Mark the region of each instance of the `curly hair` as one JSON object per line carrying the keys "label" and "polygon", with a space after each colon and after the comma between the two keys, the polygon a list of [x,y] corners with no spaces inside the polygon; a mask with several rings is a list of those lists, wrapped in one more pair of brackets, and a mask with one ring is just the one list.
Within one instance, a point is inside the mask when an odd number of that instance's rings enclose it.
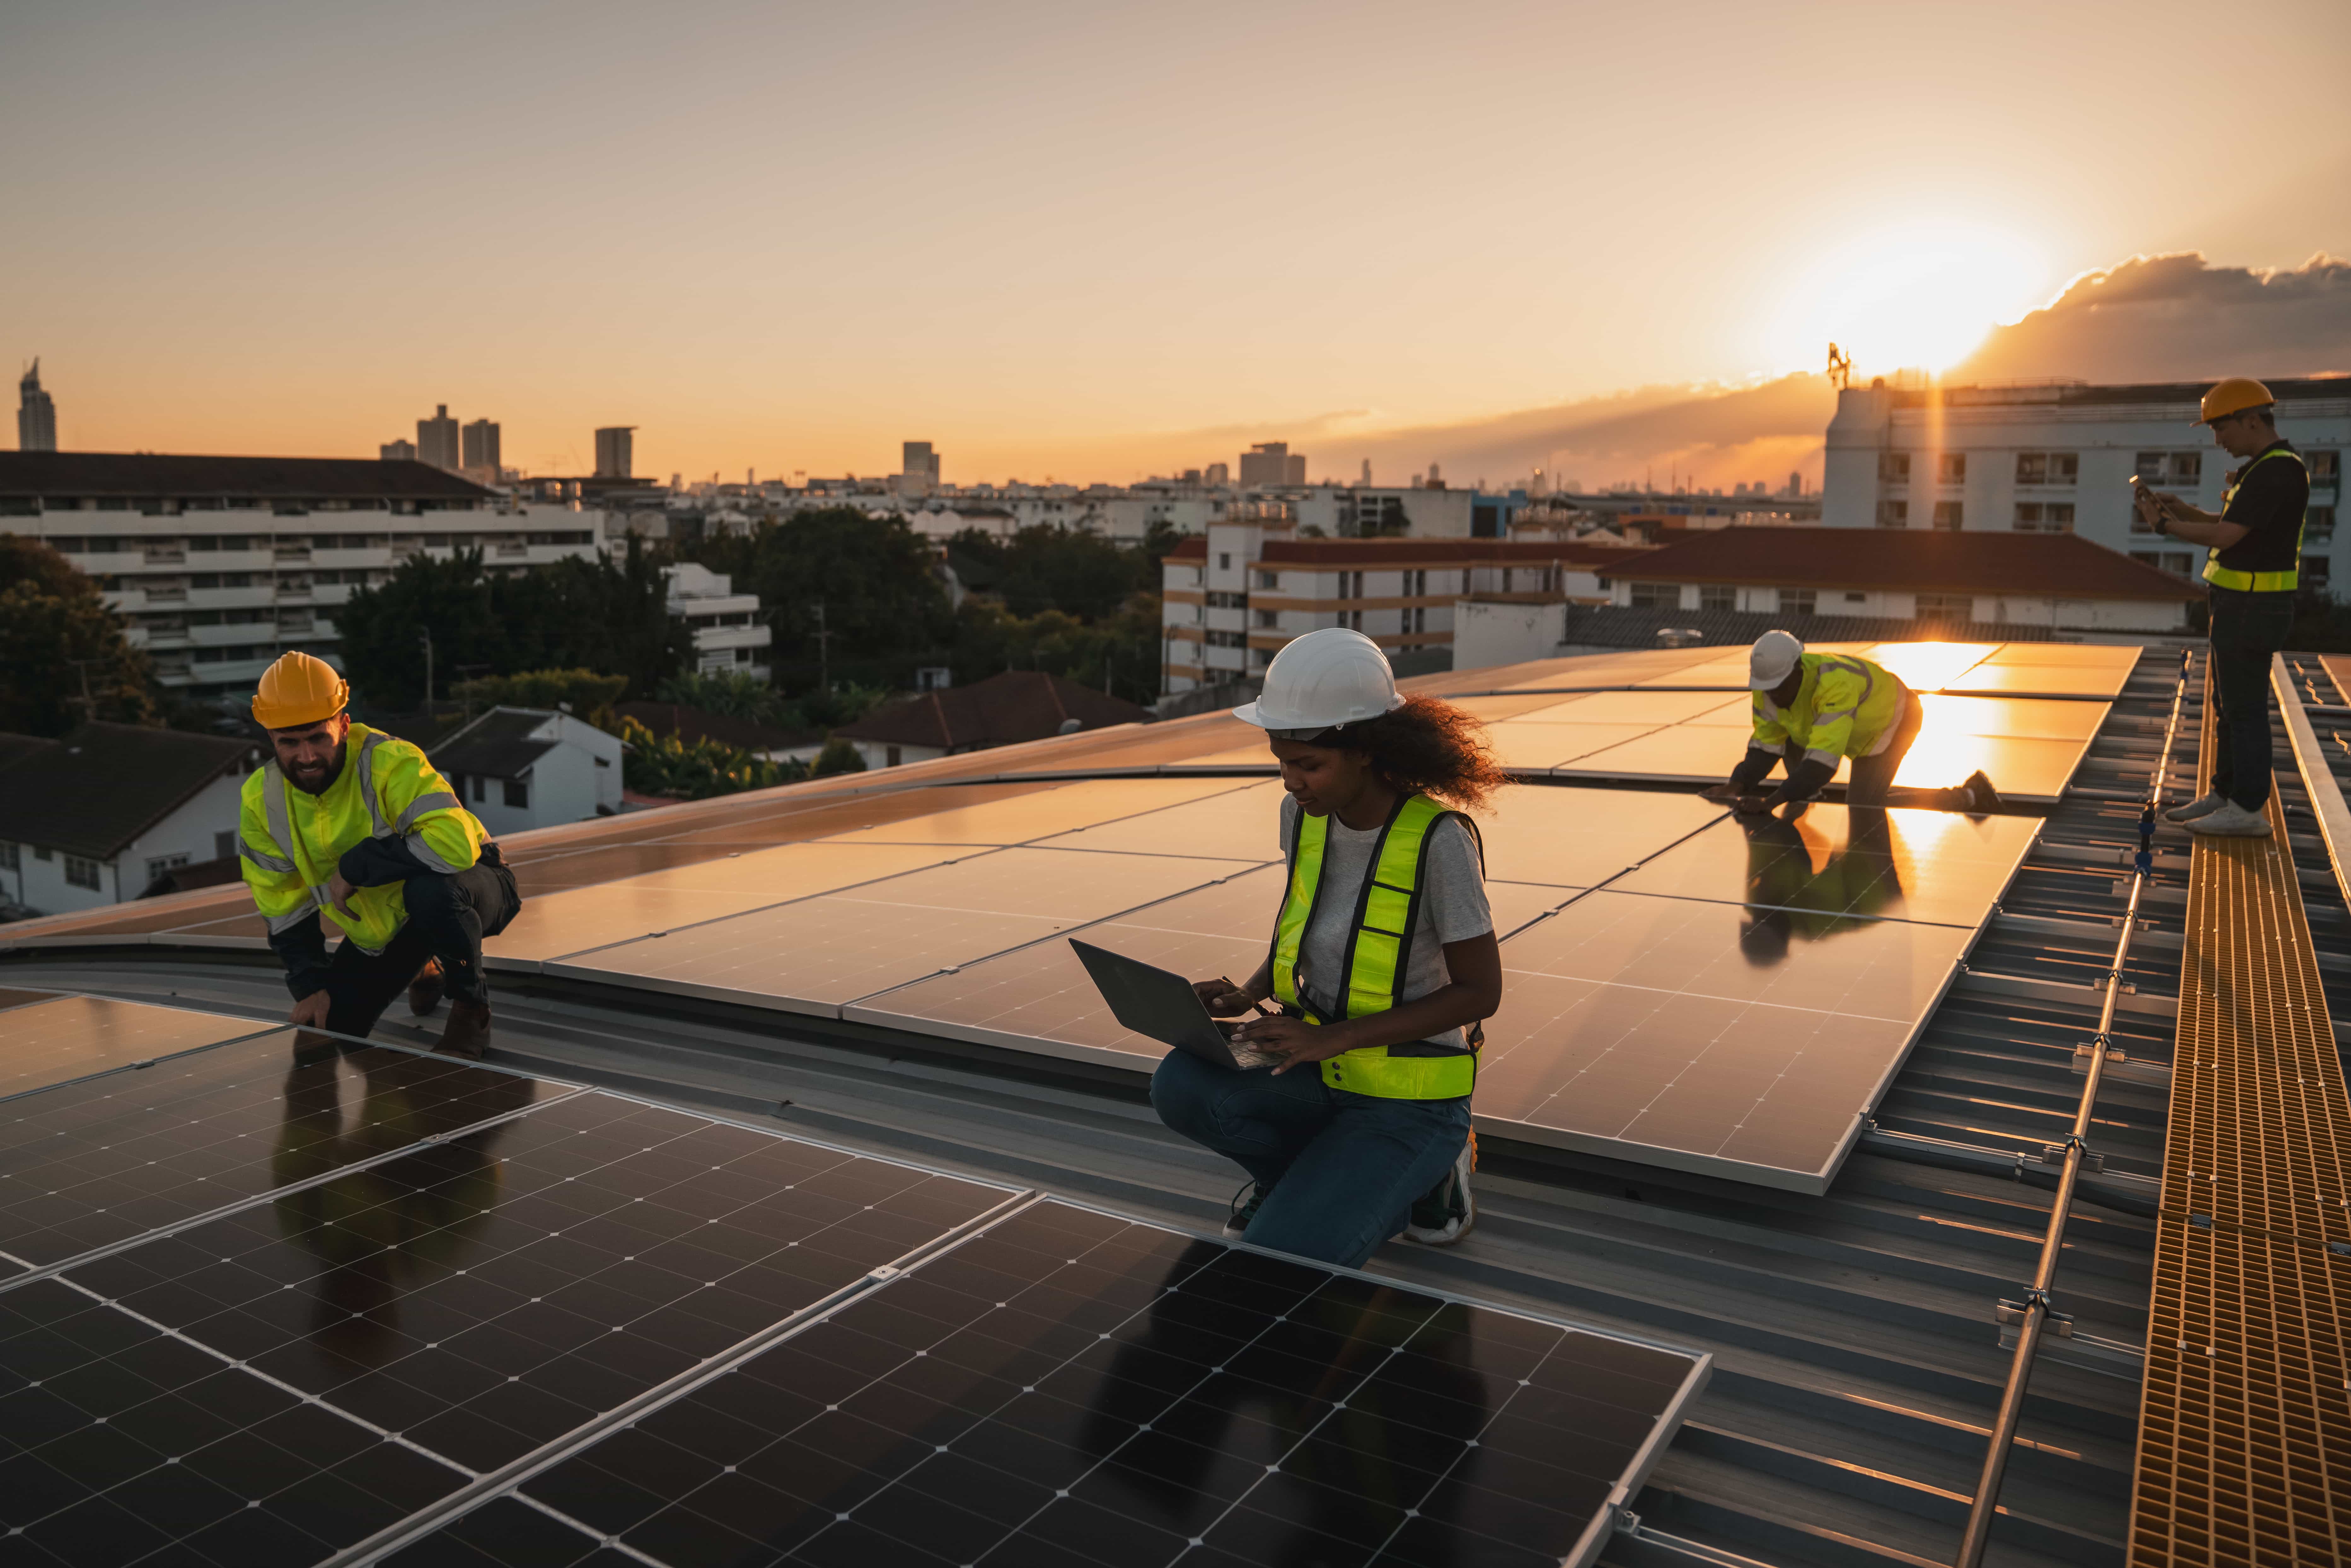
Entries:
{"label": "curly hair", "polygon": [[1405,794],[1424,793],[1466,808],[1481,807],[1494,790],[1510,780],[1490,752],[1482,722],[1466,711],[1432,696],[1412,696],[1399,707],[1354,729],[1343,744],[1346,749],[1367,753],[1374,770],[1388,786]]}

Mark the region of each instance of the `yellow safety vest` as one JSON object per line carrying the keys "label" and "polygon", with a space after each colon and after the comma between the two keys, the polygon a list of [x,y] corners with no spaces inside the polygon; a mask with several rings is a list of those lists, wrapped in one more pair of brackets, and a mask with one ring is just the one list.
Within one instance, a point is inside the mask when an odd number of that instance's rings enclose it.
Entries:
{"label": "yellow safety vest", "polygon": [[[2201,574],[2204,580],[2213,585],[2240,591],[2293,591],[2298,586],[2298,566],[2306,524],[2306,508],[2304,518],[2298,524],[2294,552],[2296,566],[2283,570],[2251,572],[2220,566],[2217,549],[2210,552]],[[2251,469],[2272,457],[2286,457],[2302,465],[2301,455],[2287,448],[2274,448],[2257,456],[2240,472],[2236,483],[2230,486],[2223,497],[2223,517]]]}
{"label": "yellow safety vest", "polygon": [[348,902],[356,918],[346,918],[329,905],[323,893],[345,852],[368,838],[402,837],[421,873],[455,873],[475,864],[488,834],[421,750],[413,744],[353,722],[347,737],[343,769],[319,795],[289,787],[274,759],[245,780],[241,792],[239,846],[242,872],[272,936],[319,912],[369,954],[381,952],[406,921],[402,883],[358,888]]}
{"label": "yellow safety vest", "polygon": [[1784,709],[1773,704],[1768,692],[1756,692],[1752,698],[1752,745],[1776,753],[1791,739],[1806,747],[1806,757],[1834,766],[1843,758],[1868,756],[1879,738],[1902,717],[1907,688],[1890,671],[1851,654],[1805,653],[1799,657],[1804,674],[1796,699]]}
{"label": "yellow safety vest", "polygon": [[[1356,895],[1338,1017],[1357,1018],[1386,1010],[1398,1004],[1419,911],[1421,879],[1430,830],[1449,812],[1417,794],[1401,800],[1382,831],[1369,874]],[[1355,1049],[1319,1063],[1328,1086],[1372,1097],[1411,1100],[1462,1098],[1473,1092],[1476,1050],[1425,1045]],[[1330,818],[1301,813],[1290,855],[1289,881],[1273,942],[1271,970],[1276,998],[1313,1025],[1328,1022],[1306,1006],[1297,977],[1302,940],[1325,892],[1322,874]]]}

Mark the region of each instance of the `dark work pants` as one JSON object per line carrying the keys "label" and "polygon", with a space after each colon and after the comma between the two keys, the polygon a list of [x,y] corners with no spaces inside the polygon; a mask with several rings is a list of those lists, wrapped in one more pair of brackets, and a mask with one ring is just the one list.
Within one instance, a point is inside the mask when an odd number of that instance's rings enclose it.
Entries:
{"label": "dark work pants", "polygon": [[497,860],[486,858],[465,871],[451,875],[421,873],[402,884],[407,919],[382,951],[371,956],[346,937],[330,959],[325,984],[331,1001],[326,1029],[336,1033],[365,1038],[393,998],[402,993],[428,958],[440,959],[447,995],[459,1000],[487,1000],[481,951],[483,938],[504,929],[521,905],[511,872]]}
{"label": "dark work pants", "polygon": [[2262,810],[2273,786],[2273,745],[2269,706],[2272,659],[2285,647],[2294,617],[2292,591],[2241,592],[2215,587],[2210,591],[2210,630],[2213,695],[2218,707],[2212,789],[2249,810]]}

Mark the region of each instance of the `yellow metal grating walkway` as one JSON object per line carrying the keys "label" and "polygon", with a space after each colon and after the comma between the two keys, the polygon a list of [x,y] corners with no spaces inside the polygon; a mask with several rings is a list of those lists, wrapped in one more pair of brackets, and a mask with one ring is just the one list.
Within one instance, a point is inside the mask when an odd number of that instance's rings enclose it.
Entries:
{"label": "yellow metal grating walkway", "polygon": [[[2345,1171],[2351,1146],[2351,1113],[2283,820],[2273,796],[2271,840],[2197,841],[2192,852],[2185,949],[2128,1553],[2131,1566],[2351,1562],[2351,1375],[2343,1334],[2351,1322],[2351,1218]],[[2215,749],[2209,687],[2198,793],[2206,787]]]}

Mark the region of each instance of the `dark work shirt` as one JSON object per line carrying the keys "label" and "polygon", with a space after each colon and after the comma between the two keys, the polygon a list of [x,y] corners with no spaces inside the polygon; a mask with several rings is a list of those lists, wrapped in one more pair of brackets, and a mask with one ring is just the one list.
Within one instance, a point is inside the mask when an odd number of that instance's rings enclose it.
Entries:
{"label": "dark work shirt", "polygon": [[2221,520],[2244,526],[2249,531],[2238,542],[2217,553],[2220,567],[2248,572],[2283,571],[2296,569],[2303,525],[2310,491],[2307,468],[2288,443],[2280,438],[2245,464],[2235,492],[2222,510]]}

